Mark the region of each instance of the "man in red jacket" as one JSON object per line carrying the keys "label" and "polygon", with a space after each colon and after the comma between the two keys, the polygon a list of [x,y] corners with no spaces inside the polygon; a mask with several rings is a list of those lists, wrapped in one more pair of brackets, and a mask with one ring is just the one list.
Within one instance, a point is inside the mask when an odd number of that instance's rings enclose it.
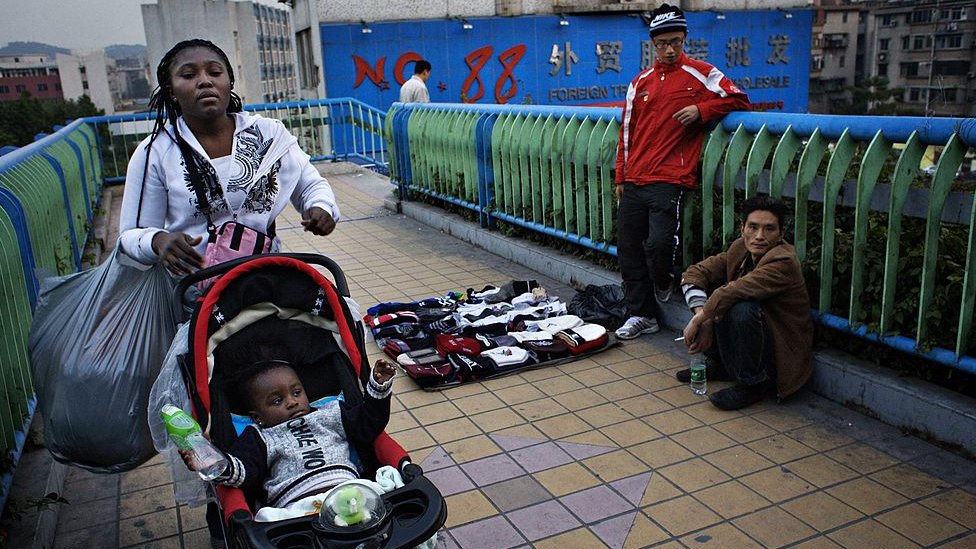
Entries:
{"label": "man in red jacket", "polygon": [[671,297],[681,202],[684,192],[695,187],[698,175],[698,165],[707,123],[718,119],[732,111],[749,109],[749,99],[723,73],[709,63],[692,59],[683,53],[683,47],[687,34],[687,24],[682,9],[663,3],[653,13],[649,31],[656,53],[655,65],[637,75],[630,84],[623,110],[616,165],[616,191],[619,202],[617,222],[617,250],[629,318],[615,333],[619,339],[630,339],[659,330],[657,319],[659,310],[655,298],[665,303]]}

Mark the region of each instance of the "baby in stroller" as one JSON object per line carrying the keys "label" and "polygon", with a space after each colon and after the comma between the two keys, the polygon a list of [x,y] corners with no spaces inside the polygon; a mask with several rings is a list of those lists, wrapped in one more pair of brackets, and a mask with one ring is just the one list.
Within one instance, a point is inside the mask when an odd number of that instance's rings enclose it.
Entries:
{"label": "baby in stroller", "polygon": [[[364,333],[348,303],[349,290],[340,267],[328,258],[306,254],[264,254],[205,269],[184,277],[176,291],[180,299],[197,281],[216,276],[220,277],[196,303],[191,318],[179,328],[149,400],[158,405],[148,414],[156,448],[175,458],[174,481],[178,502],[194,505],[216,498],[207,513],[211,536],[225,538],[230,547],[351,549],[361,546],[395,549],[413,547],[430,539],[446,521],[447,509],[443,497],[399,444],[383,430],[389,415],[392,364],[381,363],[372,368],[366,358]],[[207,485],[189,472],[168,439],[158,411],[164,403],[173,403],[191,412],[219,449],[237,458],[225,472],[229,482]],[[251,394],[273,382],[283,400],[300,386],[305,399],[281,417],[261,412]],[[354,476],[359,478],[332,489],[322,505],[322,515],[282,514],[286,509],[270,505],[293,505],[305,496]],[[363,486],[363,496],[376,514],[343,527],[335,518],[354,518],[360,514],[344,509],[332,516],[326,513],[346,504],[349,485]],[[333,431],[345,437],[340,446],[308,424],[324,409],[331,415]],[[295,464],[312,468],[307,472],[318,480],[305,483],[296,468],[278,469],[288,463]],[[323,267],[336,279],[334,285],[314,266]],[[287,455],[272,455],[283,450],[288,437],[293,437]],[[256,520],[261,512],[272,514],[268,522]],[[277,361],[288,362],[288,368],[270,368]],[[321,445],[310,446],[305,430]],[[346,448],[354,450],[358,460],[347,458]],[[292,434],[288,424],[305,422]],[[270,443],[277,432],[286,440]],[[247,426],[254,418],[267,425]],[[238,450],[250,439],[251,450]],[[317,475],[320,463],[329,474]]]}
{"label": "baby in stroller", "polygon": [[[358,469],[352,459],[350,443],[369,444],[384,430],[389,419],[392,381],[397,369],[386,359],[378,359],[371,371],[364,400],[364,415],[352,422],[338,400],[332,400],[317,408],[312,408],[302,383],[288,358],[287,349],[262,344],[245,360],[238,359],[236,382],[240,402],[247,403],[252,423],[227,451],[228,467],[213,481],[251,491],[261,488],[267,495],[266,505],[255,516],[256,521],[279,520],[284,515],[299,516],[318,508],[325,494],[336,485],[358,478]],[[180,452],[187,467],[194,470],[188,453]]]}

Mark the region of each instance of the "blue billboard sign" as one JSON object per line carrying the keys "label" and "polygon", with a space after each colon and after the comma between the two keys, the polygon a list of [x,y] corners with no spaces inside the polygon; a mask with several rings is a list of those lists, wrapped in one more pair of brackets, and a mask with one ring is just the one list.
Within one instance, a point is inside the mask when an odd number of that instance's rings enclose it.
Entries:
{"label": "blue billboard sign", "polygon": [[[467,20],[428,20],[368,23],[368,33],[361,24],[321,24],[323,68],[328,97],[350,96],[385,110],[398,98],[400,85],[412,75],[415,60],[428,59],[433,68],[427,85],[432,102],[447,102],[576,105],[621,105],[632,77],[653,63],[654,49],[642,17],[632,14],[558,16],[554,15],[480,18]],[[689,56],[708,61],[732,79],[750,98],[755,110],[805,113],[807,109],[813,11],[809,10],[772,11],[688,12],[689,35],[684,48]]]}

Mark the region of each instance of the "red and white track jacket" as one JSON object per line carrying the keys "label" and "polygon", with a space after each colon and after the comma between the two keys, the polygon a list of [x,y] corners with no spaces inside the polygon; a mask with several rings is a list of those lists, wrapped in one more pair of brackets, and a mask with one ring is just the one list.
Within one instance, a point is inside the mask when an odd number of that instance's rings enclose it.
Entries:
{"label": "red and white track jacket", "polygon": [[[629,86],[623,111],[616,163],[616,183],[632,182],[639,185],[654,182],[668,182],[694,189],[698,176],[698,165],[705,134],[705,124],[722,117],[732,111],[749,109],[749,98],[719,70],[707,62],[696,60],[683,54],[674,66],[656,61],[653,67],[638,74]],[[697,105],[701,115],[701,120],[686,127],[671,117],[679,110],[692,104]]]}

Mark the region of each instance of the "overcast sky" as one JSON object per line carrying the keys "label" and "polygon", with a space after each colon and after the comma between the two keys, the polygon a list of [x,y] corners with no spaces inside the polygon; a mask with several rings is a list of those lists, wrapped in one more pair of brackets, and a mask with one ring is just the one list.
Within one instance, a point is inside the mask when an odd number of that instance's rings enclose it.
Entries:
{"label": "overcast sky", "polygon": [[[72,49],[99,49],[112,44],[146,44],[140,4],[156,3],[150,0],[0,0],[0,46],[13,41],[35,41]],[[262,4],[277,5],[276,0],[256,0]]]}

